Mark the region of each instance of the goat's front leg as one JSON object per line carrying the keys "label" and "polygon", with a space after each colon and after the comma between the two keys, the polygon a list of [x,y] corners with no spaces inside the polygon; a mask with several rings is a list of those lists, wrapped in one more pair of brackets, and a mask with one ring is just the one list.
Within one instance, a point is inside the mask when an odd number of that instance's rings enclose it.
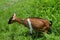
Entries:
{"label": "goat's front leg", "polygon": [[30,28],[30,34],[32,34],[33,30],[34,29]]}
{"label": "goat's front leg", "polygon": [[32,34],[32,30],[33,30],[31,22],[29,18],[27,19],[30,30],[31,35]]}

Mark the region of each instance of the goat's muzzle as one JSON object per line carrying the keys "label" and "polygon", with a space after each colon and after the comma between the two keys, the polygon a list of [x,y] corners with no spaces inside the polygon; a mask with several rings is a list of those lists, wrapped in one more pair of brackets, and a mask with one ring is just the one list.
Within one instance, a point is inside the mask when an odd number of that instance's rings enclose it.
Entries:
{"label": "goat's muzzle", "polygon": [[13,16],[9,19],[8,24],[11,24],[12,22],[12,20]]}
{"label": "goat's muzzle", "polygon": [[9,19],[8,24],[11,24],[11,20],[10,21]]}

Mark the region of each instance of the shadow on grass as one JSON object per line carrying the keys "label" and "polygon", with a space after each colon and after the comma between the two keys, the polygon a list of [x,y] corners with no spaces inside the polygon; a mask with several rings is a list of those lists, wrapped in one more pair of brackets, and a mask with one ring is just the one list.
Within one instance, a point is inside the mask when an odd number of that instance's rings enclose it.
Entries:
{"label": "shadow on grass", "polygon": [[29,32],[25,32],[21,34],[18,35],[21,36],[25,36],[26,37],[30,36],[32,39],[33,40],[38,38],[42,38],[43,37],[43,33],[39,32],[37,34],[37,32],[30,34]]}
{"label": "shadow on grass", "polygon": [[[43,33],[38,31],[36,33],[36,31],[31,34],[29,33],[31,32],[24,32],[20,34],[19,35],[19,36],[23,36],[28,37],[29,35],[32,39],[32,40],[45,37]],[[50,33],[49,33],[47,34],[52,34]]]}

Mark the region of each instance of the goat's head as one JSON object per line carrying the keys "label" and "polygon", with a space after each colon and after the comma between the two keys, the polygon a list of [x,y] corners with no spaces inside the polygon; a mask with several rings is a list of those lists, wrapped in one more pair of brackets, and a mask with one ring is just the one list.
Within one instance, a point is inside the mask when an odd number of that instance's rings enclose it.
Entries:
{"label": "goat's head", "polygon": [[8,22],[8,24],[14,23],[16,18],[16,14],[14,13],[12,17],[11,16]]}

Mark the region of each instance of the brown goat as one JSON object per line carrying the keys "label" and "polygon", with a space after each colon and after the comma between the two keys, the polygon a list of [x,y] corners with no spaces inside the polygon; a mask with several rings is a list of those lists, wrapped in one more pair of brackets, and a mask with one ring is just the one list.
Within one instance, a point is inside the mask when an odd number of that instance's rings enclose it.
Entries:
{"label": "brown goat", "polygon": [[[50,28],[51,23],[47,20],[46,19],[38,18],[32,18],[21,19],[16,17],[16,14],[15,14],[9,19],[8,24],[10,24],[16,22],[17,22],[24,25],[28,28],[31,28],[29,26],[28,19],[30,20],[31,24],[30,24],[33,30],[37,30],[42,32],[46,32],[47,33]],[[31,29],[31,31],[32,31],[32,30]]]}

